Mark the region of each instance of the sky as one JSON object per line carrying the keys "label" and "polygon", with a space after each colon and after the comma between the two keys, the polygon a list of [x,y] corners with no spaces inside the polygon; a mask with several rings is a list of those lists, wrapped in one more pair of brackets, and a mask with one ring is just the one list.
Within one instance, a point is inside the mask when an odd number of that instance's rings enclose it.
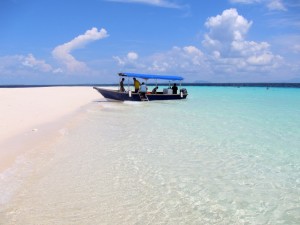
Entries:
{"label": "sky", "polygon": [[0,85],[29,84],[109,84],[118,82],[117,72],[175,75],[183,76],[187,82],[300,82],[300,0],[140,0],[0,0]]}

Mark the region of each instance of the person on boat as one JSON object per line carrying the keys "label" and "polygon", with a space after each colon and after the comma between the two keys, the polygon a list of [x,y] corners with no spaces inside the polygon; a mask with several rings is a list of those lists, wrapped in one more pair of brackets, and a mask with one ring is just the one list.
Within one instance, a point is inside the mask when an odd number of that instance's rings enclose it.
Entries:
{"label": "person on boat", "polygon": [[120,90],[121,92],[125,92],[124,83],[125,78],[121,78],[123,79],[120,81]]}
{"label": "person on boat", "polygon": [[178,88],[175,82],[173,86],[172,85],[173,94],[177,94]]}
{"label": "person on boat", "polygon": [[140,86],[140,82],[135,78],[133,78],[134,82],[135,92],[136,94],[139,90]]}
{"label": "person on boat", "polygon": [[144,98],[146,97],[146,93],[148,88],[147,87],[145,83],[143,81],[139,89],[139,91]]}
{"label": "person on boat", "polygon": [[152,94],[156,94],[157,92],[158,87],[157,85],[154,89],[153,87]]}

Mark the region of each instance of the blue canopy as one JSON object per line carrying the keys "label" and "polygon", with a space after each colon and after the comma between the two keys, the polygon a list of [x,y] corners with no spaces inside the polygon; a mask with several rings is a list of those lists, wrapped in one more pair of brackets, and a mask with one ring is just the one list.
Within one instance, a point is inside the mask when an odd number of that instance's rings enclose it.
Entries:
{"label": "blue canopy", "polygon": [[162,75],[158,75],[144,74],[128,73],[119,73],[119,76],[136,77],[136,78],[149,79],[156,79],[173,80],[183,80],[183,77],[178,76]]}

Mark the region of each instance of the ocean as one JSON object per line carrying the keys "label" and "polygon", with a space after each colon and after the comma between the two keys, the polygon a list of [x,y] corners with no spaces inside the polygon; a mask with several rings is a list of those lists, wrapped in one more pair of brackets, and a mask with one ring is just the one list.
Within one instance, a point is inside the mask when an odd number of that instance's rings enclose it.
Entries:
{"label": "ocean", "polygon": [[187,87],[189,94],[186,100],[177,101],[137,102],[124,102],[96,101],[86,108],[83,116],[76,124],[61,131],[62,138],[46,148],[38,148],[34,150],[35,154],[25,155],[19,158],[14,167],[0,175],[0,224],[36,224],[40,225],[53,224],[65,225],[70,224],[229,224],[284,224],[293,225],[300,224],[300,88],[230,87],[194,87]]}

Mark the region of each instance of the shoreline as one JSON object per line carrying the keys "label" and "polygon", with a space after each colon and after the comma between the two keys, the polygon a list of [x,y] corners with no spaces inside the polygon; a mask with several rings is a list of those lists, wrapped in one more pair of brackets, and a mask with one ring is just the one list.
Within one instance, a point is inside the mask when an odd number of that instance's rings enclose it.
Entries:
{"label": "shoreline", "polygon": [[[264,88],[268,87],[279,88],[300,88],[300,82],[224,82],[212,82],[205,81],[201,82],[195,82],[191,83],[191,82],[187,83],[183,82],[180,84],[183,86],[188,86],[219,87],[260,87]],[[120,85],[116,84],[98,84],[94,83],[96,84],[66,84],[34,85],[22,85],[18,84],[6,85],[0,85],[0,89],[3,88],[28,88],[49,87],[91,87],[95,86],[104,87],[117,87]],[[168,83],[158,83],[158,85],[159,86],[167,86],[170,84]],[[150,82],[146,84],[149,86],[156,86],[157,84],[157,83],[152,83]],[[132,82],[131,85],[133,85]]]}
{"label": "shoreline", "polygon": [[0,173],[12,167],[18,156],[22,155],[34,150],[38,146],[48,146],[58,138],[63,136],[69,127],[78,120],[86,108],[95,102],[104,98],[90,87],[45,87],[41,88],[4,89],[0,89],[0,99],[1,103],[0,110],[1,112],[0,119],[2,123],[0,127]]}

